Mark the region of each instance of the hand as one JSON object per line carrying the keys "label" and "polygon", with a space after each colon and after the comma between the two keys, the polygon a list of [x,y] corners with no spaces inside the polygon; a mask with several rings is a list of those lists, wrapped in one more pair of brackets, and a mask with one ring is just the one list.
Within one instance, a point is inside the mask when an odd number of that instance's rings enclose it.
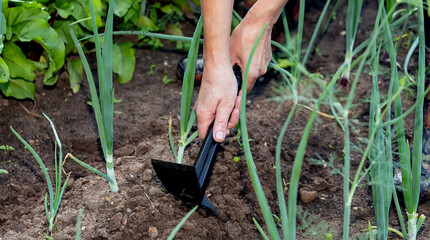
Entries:
{"label": "hand", "polygon": [[[255,21],[253,15],[248,13],[240,24],[236,27],[231,36],[230,45],[230,56],[232,65],[237,64],[241,68],[243,73],[244,73],[249,56],[253,46],[264,25],[264,23],[260,21]],[[267,72],[267,67],[272,58],[271,39],[271,31],[272,27],[269,23],[266,28],[254,54],[253,57],[248,75],[247,86],[247,92],[250,92],[254,85],[257,78],[263,75]]]}
{"label": "hand", "polygon": [[205,62],[201,85],[198,99],[196,103],[196,112],[198,123],[198,128],[199,138],[204,139],[208,131],[210,125],[214,120],[213,131],[213,137],[215,141],[220,142],[224,141],[226,135],[230,133],[229,129],[237,125],[239,120],[240,106],[240,99],[241,95],[237,96],[237,82],[231,66],[228,64],[221,65],[213,64],[209,62]]}

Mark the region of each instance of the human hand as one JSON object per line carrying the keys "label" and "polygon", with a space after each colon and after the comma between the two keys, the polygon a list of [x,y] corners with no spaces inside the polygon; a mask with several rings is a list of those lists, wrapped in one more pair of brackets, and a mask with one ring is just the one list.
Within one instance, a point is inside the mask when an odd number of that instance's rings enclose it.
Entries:
{"label": "human hand", "polygon": [[215,141],[220,142],[224,141],[225,136],[229,134],[232,127],[236,126],[239,120],[241,94],[237,95],[237,82],[231,66],[227,64],[219,65],[214,63],[206,62],[205,63],[202,80],[198,99],[195,106],[198,123],[198,128],[199,138],[203,139],[206,135],[209,127],[212,122],[214,122],[213,129],[213,137]]}
{"label": "human hand", "polygon": [[[248,13],[240,24],[236,27],[231,36],[230,45],[230,56],[232,65],[237,64],[241,68],[243,73],[245,72],[245,68],[251,51],[253,46],[265,23],[259,20],[257,21],[252,14]],[[263,75],[267,72],[267,67],[272,57],[271,40],[272,25],[268,24],[254,53],[248,74],[247,87],[247,92],[250,92],[254,85],[257,78]]]}

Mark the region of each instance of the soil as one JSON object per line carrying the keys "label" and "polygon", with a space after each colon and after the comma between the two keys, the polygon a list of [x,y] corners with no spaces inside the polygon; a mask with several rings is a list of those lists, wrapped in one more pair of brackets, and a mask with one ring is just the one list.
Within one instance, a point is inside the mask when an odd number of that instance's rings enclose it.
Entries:
{"label": "soil", "polygon": [[[115,104],[114,131],[114,157],[115,169],[120,191],[112,194],[106,181],[84,169],[68,159],[62,168],[71,175],[55,222],[54,239],[74,239],[77,211],[83,206],[82,239],[166,239],[174,228],[189,211],[188,207],[164,191],[151,166],[151,159],[173,160],[167,137],[169,115],[173,118],[174,137],[178,135],[181,82],[177,81],[166,85],[162,81],[163,75],[175,79],[176,65],[184,53],[167,44],[165,48],[157,50],[139,49],[136,55],[136,71],[131,82],[124,85],[115,84],[115,97],[123,101]],[[53,168],[54,145],[53,134],[47,121],[39,116],[44,113],[53,120],[62,143],[64,153],[70,153],[89,164],[104,172],[104,168],[94,115],[91,107],[87,105],[89,90],[85,81],[76,95],[69,90],[67,73],[61,73],[57,85],[51,88],[42,87],[40,75],[36,80],[36,93],[34,101],[27,100],[21,101],[0,96],[0,120],[1,144],[13,146],[15,151],[0,152],[0,169],[6,169],[9,173],[0,176],[0,239],[43,239],[48,229],[44,211],[44,196],[47,191],[46,182],[36,161],[9,129],[10,125],[32,145],[49,169]],[[177,239],[262,239],[253,222],[254,217],[264,228],[264,221],[250,180],[244,154],[232,133],[222,145],[207,193],[207,198],[219,208],[219,216],[208,215],[201,210],[193,214],[177,234]],[[307,160],[319,157],[326,160],[331,156],[342,157],[343,134],[334,120],[319,116],[310,137],[299,183],[299,191],[312,198],[299,198],[298,239],[325,239],[326,233],[333,233],[333,239],[340,239],[342,235],[343,213],[343,178],[338,174],[331,174],[333,169],[327,166],[313,165]],[[272,87],[280,81],[277,75],[269,74],[258,81],[248,99],[247,119],[253,157],[269,203],[274,214],[278,215],[274,165],[275,147],[279,132],[291,107],[290,101],[282,104],[276,101],[269,101],[275,94]],[[318,53],[314,53],[307,65],[310,72],[318,72],[327,76],[335,71],[344,60],[344,39],[342,35],[344,14],[340,13],[324,35],[320,36],[318,43]],[[365,181],[357,190],[352,205],[350,232],[351,239],[364,236],[362,230],[368,228],[368,220],[375,226],[371,189]],[[282,171],[284,179],[288,182],[295,154],[310,113],[307,109],[301,107],[291,122],[282,146]],[[366,123],[369,108],[363,102],[370,97],[370,78],[364,74],[358,85],[356,105],[353,114],[356,118],[357,127],[352,136],[355,140],[367,135]],[[367,38],[376,10],[375,4],[365,4],[363,15],[369,18],[360,25],[359,42]],[[313,9],[306,17],[305,39],[309,39],[319,17],[318,10]],[[192,159],[196,156],[200,141],[196,139],[187,153],[187,158]],[[396,214],[392,209],[389,225],[394,228],[400,229]],[[359,152],[352,152],[352,168],[356,169],[360,158]],[[420,233],[421,240],[430,235],[430,230],[425,222]],[[426,202],[420,205],[419,213],[430,213],[430,204]],[[156,65],[153,74],[148,74],[151,64]],[[336,161],[334,168],[342,168],[342,161]],[[320,111],[330,113],[329,109],[323,107]],[[341,93],[348,90],[338,87]],[[395,235],[390,233],[390,239],[395,239]],[[412,129],[406,137],[411,138]],[[241,158],[237,163],[234,157]]]}

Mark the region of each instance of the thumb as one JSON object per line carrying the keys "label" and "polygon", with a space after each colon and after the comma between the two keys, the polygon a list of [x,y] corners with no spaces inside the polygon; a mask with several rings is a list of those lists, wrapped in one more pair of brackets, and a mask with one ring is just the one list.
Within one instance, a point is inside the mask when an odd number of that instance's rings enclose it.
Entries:
{"label": "thumb", "polygon": [[224,141],[226,135],[228,122],[229,122],[229,118],[231,113],[233,109],[233,105],[229,106],[230,105],[219,105],[216,112],[216,115],[213,127],[213,137],[216,142],[220,142]]}

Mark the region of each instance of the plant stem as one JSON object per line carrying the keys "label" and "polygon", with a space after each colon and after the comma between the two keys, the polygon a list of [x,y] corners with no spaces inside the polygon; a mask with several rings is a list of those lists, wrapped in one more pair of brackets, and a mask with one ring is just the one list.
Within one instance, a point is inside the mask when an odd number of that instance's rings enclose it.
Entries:
{"label": "plant stem", "polygon": [[177,159],[177,163],[182,163],[184,155],[186,145],[185,147],[185,144],[183,144],[182,140],[180,144],[179,144],[177,157],[176,161]]}
{"label": "plant stem", "polygon": [[291,109],[289,114],[283,126],[279,135],[276,147],[275,163],[276,167],[276,178],[277,190],[279,206],[281,214],[281,222],[283,230],[284,238],[285,239],[287,239],[287,226],[288,218],[285,199],[283,190],[281,170],[281,152],[282,142],[287,129],[290,122],[295,112],[297,106],[298,105],[294,104]]}
{"label": "plant stem", "polygon": [[408,240],[414,240],[416,239],[417,231],[417,224],[418,214],[415,212],[409,213],[409,212],[407,213],[408,219]]}
{"label": "plant stem", "polygon": [[106,161],[106,175],[112,179],[114,181],[109,181],[109,185],[112,192],[118,192],[119,189],[117,183],[115,176],[113,160],[113,155],[109,154],[107,154]]}

